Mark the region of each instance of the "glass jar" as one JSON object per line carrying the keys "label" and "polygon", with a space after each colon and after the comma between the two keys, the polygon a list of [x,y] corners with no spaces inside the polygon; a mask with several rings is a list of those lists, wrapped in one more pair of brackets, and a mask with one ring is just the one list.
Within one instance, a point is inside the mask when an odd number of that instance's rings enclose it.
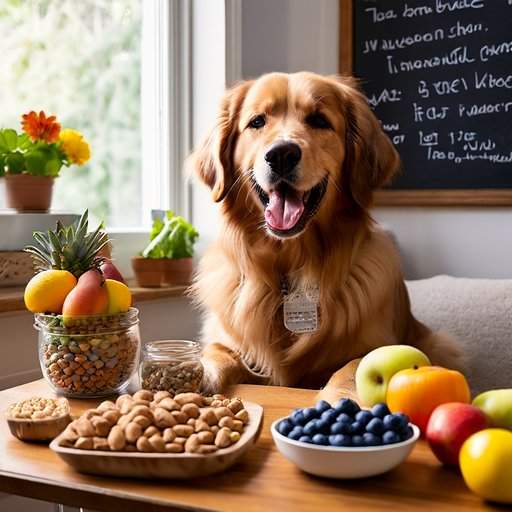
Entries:
{"label": "glass jar", "polygon": [[34,327],[39,331],[39,359],[43,375],[53,389],[59,394],[69,397],[99,397],[122,392],[137,368],[139,359],[140,343],[138,312],[137,308],[130,308],[127,312],[113,315],[83,316],[64,319],[61,315],[36,314]]}
{"label": "glass jar", "polygon": [[154,391],[163,390],[168,391],[173,395],[184,392],[200,392],[203,374],[203,367],[200,360],[201,354],[201,346],[197,342],[182,340],[167,340],[165,341],[155,341],[146,343],[142,350],[142,358],[140,366],[140,384],[143,389]]}

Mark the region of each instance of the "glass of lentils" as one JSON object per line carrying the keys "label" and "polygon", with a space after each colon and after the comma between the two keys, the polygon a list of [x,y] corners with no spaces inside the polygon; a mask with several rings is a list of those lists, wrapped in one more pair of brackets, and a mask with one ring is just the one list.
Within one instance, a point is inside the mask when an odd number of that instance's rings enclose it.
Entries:
{"label": "glass of lentils", "polygon": [[142,357],[139,372],[141,388],[153,391],[168,391],[173,395],[184,392],[200,392],[203,375],[203,367],[201,361],[201,346],[198,342],[183,340],[167,340],[163,341],[155,341],[146,343],[142,350]]}
{"label": "glass of lentils", "polygon": [[69,397],[80,398],[102,397],[121,392],[126,388],[131,377],[137,369],[140,349],[140,339],[138,313],[137,308],[131,308],[127,312],[113,315],[105,315],[64,318],[60,315],[35,314],[35,327],[39,332],[39,360],[44,377],[53,389],[59,394]]}

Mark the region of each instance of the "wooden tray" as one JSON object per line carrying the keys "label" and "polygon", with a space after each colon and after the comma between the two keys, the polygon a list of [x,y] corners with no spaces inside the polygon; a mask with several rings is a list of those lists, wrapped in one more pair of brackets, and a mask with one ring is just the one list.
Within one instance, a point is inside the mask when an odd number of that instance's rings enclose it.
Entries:
{"label": "wooden tray", "polygon": [[221,472],[233,465],[239,459],[256,443],[261,431],[263,415],[263,408],[257,404],[244,401],[244,405],[249,414],[249,421],[240,439],[236,444],[207,455],[184,453],[175,454],[127,452],[94,451],[63,447],[59,446],[59,436],[51,442],[50,447],[55,452],[67,463],[79,472],[120,477],[183,479],[199,477]]}

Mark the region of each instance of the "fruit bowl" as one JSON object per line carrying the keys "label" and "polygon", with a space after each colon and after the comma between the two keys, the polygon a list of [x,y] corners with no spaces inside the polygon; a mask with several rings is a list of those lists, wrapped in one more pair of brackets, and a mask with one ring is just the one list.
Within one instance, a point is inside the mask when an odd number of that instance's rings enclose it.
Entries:
{"label": "fruit bowl", "polygon": [[280,418],[271,425],[271,434],[278,449],[283,456],[295,464],[304,471],[317,476],[342,479],[351,479],[368,477],[378,475],[386,472],[397,466],[405,460],[412,450],[420,435],[419,427],[410,424],[414,434],[407,440],[392,444],[376,446],[354,447],[321,446],[293,440],[279,433],[277,429],[280,422],[287,418]]}
{"label": "fruit bowl", "polygon": [[127,312],[111,315],[103,315],[63,318],[62,315],[36,314],[34,327],[39,331],[39,359],[43,375],[52,388],[60,395],[77,398],[84,397],[88,398],[105,396],[121,392],[127,385],[138,365],[140,348],[140,335],[138,325],[138,309],[130,308]]}

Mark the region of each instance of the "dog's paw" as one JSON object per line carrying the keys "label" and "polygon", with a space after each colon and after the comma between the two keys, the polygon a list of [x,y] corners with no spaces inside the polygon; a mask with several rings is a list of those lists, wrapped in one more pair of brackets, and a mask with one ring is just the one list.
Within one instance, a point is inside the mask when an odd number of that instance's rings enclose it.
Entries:
{"label": "dog's paw", "polygon": [[222,381],[220,372],[218,368],[210,361],[202,360],[204,370],[201,387],[202,393],[206,395],[210,395],[218,393],[222,393],[225,387]]}

